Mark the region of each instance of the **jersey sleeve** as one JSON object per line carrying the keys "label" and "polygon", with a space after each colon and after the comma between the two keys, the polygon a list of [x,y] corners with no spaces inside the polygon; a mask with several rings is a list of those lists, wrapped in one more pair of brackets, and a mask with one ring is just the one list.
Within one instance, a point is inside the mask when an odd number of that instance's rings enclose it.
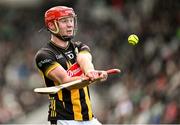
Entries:
{"label": "jersey sleeve", "polygon": [[75,42],[74,44],[76,48],[77,47],[79,52],[89,52],[90,54],[90,49],[88,45],[87,47],[87,45],[83,43],[78,41],[79,42]]}
{"label": "jersey sleeve", "polygon": [[60,65],[56,60],[56,59],[52,53],[47,51],[40,51],[36,54],[35,59],[35,63],[37,67],[43,74],[47,76],[50,71],[51,71],[55,68]]}

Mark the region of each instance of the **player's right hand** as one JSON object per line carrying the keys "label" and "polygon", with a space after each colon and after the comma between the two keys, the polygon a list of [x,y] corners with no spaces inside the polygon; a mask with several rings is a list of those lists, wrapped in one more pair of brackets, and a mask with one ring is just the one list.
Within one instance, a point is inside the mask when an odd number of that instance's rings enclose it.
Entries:
{"label": "player's right hand", "polygon": [[107,72],[103,71],[93,70],[88,72],[87,72],[86,76],[89,77],[91,82],[96,82],[94,81],[100,80],[105,81],[106,80],[108,75]]}
{"label": "player's right hand", "polygon": [[99,76],[98,71],[94,70],[90,71],[88,71],[86,75],[88,77],[89,77],[91,82],[92,82],[99,78]]}

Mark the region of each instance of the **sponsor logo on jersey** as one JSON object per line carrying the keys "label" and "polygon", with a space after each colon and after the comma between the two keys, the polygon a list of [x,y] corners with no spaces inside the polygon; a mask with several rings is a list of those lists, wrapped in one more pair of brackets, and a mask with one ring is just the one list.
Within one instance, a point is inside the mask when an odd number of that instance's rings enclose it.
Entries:
{"label": "sponsor logo on jersey", "polygon": [[73,77],[74,76],[81,76],[83,73],[78,63],[74,63],[68,70],[67,72],[69,76]]}
{"label": "sponsor logo on jersey", "polygon": [[42,67],[42,65],[48,63],[52,61],[51,59],[44,59],[46,60],[41,60],[38,64],[39,67]]}
{"label": "sponsor logo on jersey", "polygon": [[57,55],[56,54],[56,59],[60,59],[63,58],[63,55],[61,54]]}
{"label": "sponsor logo on jersey", "polygon": [[69,51],[65,53],[66,55],[69,59],[73,59],[74,57],[74,53],[73,55],[72,51]]}

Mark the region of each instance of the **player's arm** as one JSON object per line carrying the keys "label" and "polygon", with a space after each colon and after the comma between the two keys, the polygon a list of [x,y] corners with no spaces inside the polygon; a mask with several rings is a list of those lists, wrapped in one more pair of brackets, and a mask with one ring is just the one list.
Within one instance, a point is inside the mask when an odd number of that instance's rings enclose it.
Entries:
{"label": "player's arm", "polygon": [[96,70],[94,68],[94,66],[92,62],[92,58],[91,54],[87,51],[84,50],[84,51],[79,52],[77,56],[77,61],[81,68],[84,73],[86,74],[91,71],[92,71]]}
{"label": "player's arm", "polygon": [[48,72],[50,73],[47,74],[47,77],[60,84],[66,83],[77,80],[81,79],[81,77],[79,76],[74,77],[70,77],[65,69],[60,65],[56,67],[52,70]]}
{"label": "player's arm", "polygon": [[[91,81],[93,81],[99,78],[100,78],[99,73],[98,75],[99,71],[94,70],[94,66],[92,62],[92,58],[90,53],[86,51],[83,51],[81,52],[77,55],[77,61],[83,71],[84,73],[85,71],[86,76],[90,77]],[[81,76],[70,77],[65,69],[60,65],[56,67],[52,70],[48,72],[47,77],[59,83],[66,83],[81,79]],[[81,83],[76,84],[78,85],[73,85],[75,86],[74,88],[78,89],[88,85],[91,83],[89,81],[85,81]]]}
{"label": "player's arm", "polygon": [[77,56],[77,61],[81,68],[87,77],[88,76],[91,80],[92,81],[93,81],[97,79],[99,79],[106,80],[107,78],[107,73],[104,71],[95,70],[94,66],[92,62],[92,58],[91,54],[87,51],[83,50],[84,51],[80,51]]}
{"label": "player's arm", "polygon": [[82,78],[78,76],[76,77],[70,77],[64,68],[57,62],[56,61],[56,60],[52,53],[48,51],[42,51],[38,53],[35,57],[36,65],[38,68],[40,72],[43,72],[41,73],[55,82],[59,84],[60,84],[69,82]]}

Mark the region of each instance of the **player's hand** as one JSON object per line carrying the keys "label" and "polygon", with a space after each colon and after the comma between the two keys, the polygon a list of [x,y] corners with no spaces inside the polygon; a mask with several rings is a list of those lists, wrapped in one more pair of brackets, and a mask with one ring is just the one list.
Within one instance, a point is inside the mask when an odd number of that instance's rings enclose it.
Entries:
{"label": "player's hand", "polygon": [[106,71],[93,70],[88,72],[87,72],[86,76],[89,77],[91,82],[98,81],[96,80],[105,81],[107,79],[108,75]]}
{"label": "player's hand", "polygon": [[98,71],[100,80],[103,81],[107,80],[108,75],[106,71]]}

